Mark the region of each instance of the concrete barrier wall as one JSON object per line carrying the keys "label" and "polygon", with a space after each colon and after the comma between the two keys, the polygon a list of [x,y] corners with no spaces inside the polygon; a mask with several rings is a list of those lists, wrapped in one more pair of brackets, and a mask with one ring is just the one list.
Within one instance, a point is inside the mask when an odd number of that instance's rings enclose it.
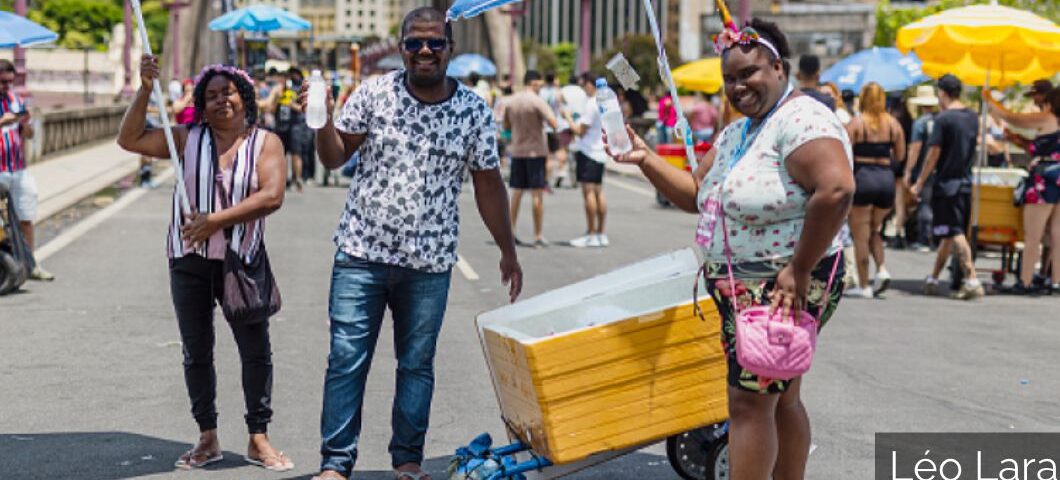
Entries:
{"label": "concrete barrier wall", "polygon": [[126,105],[113,105],[111,106],[81,107],[75,108],[33,112],[36,132],[36,137],[27,146],[28,162],[34,163],[51,154],[103,139],[116,138],[122,117],[127,107]]}

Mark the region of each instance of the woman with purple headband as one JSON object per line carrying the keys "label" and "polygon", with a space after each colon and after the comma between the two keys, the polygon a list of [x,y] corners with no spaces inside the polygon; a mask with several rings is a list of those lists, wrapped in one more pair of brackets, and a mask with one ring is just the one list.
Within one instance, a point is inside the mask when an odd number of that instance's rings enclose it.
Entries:
{"label": "woman with purple headband", "polygon": [[[693,174],[671,167],[628,128],[635,148],[615,160],[639,166],[655,187],[677,206],[700,217],[696,238],[705,259],[704,271],[708,288],[722,317],[721,339],[728,366],[730,478],[741,480],[803,479],[810,445],[810,423],[800,397],[802,376],[787,380],[758,377],[736,361],[734,306],[769,305],[788,319],[794,311],[806,311],[816,316],[821,326],[835,312],[842,293],[842,243],[836,238],[845,220],[854,191],[850,143],[842,123],[826,106],[790,86],[787,41],[775,24],[754,18],[744,30],[726,29],[715,45],[721,57],[725,95],[745,118],[727,125]],[[727,279],[730,255],[734,281]]]}
{"label": "woman with purple headband", "polygon": [[[172,218],[167,237],[171,293],[183,346],[185,380],[200,435],[198,443],[176,461],[177,468],[199,468],[223,459],[217,434],[216,383],[213,355],[215,339],[213,313],[224,292],[223,261],[229,248],[247,261],[264,252],[264,218],[283,205],[286,172],[282,145],[275,135],[257,127],[258,112],[252,79],[243,71],[226,65],[209,65],[196,77],[193,95],[196,115],[193,124],[175,126],[172,131],[181,163],[192,213],[183,216],[176,190],[171,207]],[[268,317],[230,325],[240,353],[249,440],[246,462],[274,471],[291,470],[293,463],[270,444],[266,428],[272,417],[271,396],[273,376]],[[170,157],[163,130],[145,127],[145,115],[159,67],[156,57],[145,55],[140,66],[142,85],[126,113],[119,132],[118,144],[126,150],[161,159]]]}

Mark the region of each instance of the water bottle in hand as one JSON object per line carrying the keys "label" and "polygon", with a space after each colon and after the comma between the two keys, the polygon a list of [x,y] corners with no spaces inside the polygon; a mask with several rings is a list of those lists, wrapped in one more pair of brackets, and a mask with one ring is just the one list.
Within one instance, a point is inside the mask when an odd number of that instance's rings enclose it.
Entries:
{"label": "water bottle in hand", "polygon": [[608,86],[604,77],[596,81],[597,90],[596,97],[601,116],[602,127],[607,136],[608,146],[612,154],[619,155],[632,151],[632,145],[626,129],[621,108],[616,94]]}
{"label": "water bottle in hand", "polygon": [[327,120],[326,101],[326,85],[320,70],[313,70],[309,81],[309,85],[306,112],[306,124],[312,129],[320,129],[325,125]]}

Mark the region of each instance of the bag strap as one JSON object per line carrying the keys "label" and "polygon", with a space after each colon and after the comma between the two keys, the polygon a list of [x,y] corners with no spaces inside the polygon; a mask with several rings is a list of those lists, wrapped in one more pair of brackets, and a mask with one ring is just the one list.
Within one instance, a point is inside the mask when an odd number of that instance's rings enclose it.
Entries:
{"label": "bag strap", "polygon": [[[230,208],[231,201],[229,192],[223,180],[224,176],[219,164],[219,157],[217,149],[217,145],[211,129],[204,127],[210,140],[211,158],[214,184],[220,193],[221,207],[226,210]],[[229,226],[224,229],[225,240],[230,242],[232,237],[233,227]]]}
{"label": "bag strap", "polygon": [[[724,203],[722,200],[719,204],[719,215],[721,218],[721,227],[723,231],[724,250],[726,258],[729,286],[733,297],[731,302],[736,316],[740,315],[739,304],[735,298],[736,285],[734,277],[731,247],[729,242],[727,224],[725,218]],[[838,252],[835,257],[828,282],[823,295],[829,295],[837,272],[841,256]],[[820,317],[827,305],[826,303],[820,307],[817,317]]]}

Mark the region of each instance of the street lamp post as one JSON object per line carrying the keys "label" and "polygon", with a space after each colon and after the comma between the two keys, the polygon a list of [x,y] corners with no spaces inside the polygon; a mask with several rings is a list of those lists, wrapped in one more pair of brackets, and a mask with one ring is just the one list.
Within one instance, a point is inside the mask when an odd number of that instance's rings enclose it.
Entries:
{"label": "street lamp post", "polygon": [[[23,48],[16,46],[13,53],[14,64],[16,69],[15,88],[15,93],[24,98],[31,96],[25,85],[26,76],[25,61],[25,51]],[[14,5],[15,14],[20,16],[25,17],[27,13],[27,9],[26,0],[15,0]]]}
{"label": "street lamp post", "polygon": [[592,9],[591,0],[581,0],[581,47],[579,51],[578,66],[579,73],[584,73],[589,71],[591,63],[591,39],[592,41],[591,31],[592,23],[590,18]]}
{"label": "street lamp post", "polygon": [[124,40],[122,49],[123,73],[123,86],[121,92],[122,98],[131,98],[134,93],[132,86],[132,68],[131,49],[133,40],[132,25],[132,11],[130,2],[124,2]]}
{"label": "street lamp post", "polygon": [[519,18],[527,12],[525,5],[525,0],[521,8],[511,8],[503,10],[502,13],[509,15],[511,18],[511,24],[509,52],[509,82],[513,87],[516,83],[516,52],[518,42],[517,23]]}
{"label": "street lamp post", "polygon": [[170,49],[170,57],[172,64],[172,79],[181,80],[181,67],[180,44],[181,40],[180,23],[180,10],[191,5],[189,0],[166,0],[162,5],[170,11],[170,24],[169,28],[172,33]]}

